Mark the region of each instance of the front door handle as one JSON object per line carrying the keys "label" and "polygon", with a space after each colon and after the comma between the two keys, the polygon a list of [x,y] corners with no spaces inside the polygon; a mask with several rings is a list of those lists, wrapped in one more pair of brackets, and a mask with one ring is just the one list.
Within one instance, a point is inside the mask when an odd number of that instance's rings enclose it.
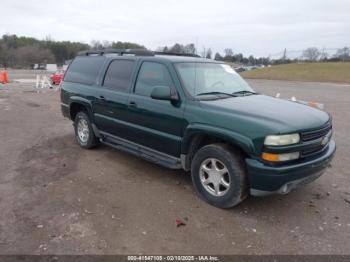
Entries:
{"label": "front door handle", "polygon": [[101,100],[105,100],[105,97],[102,95],[101,95],[99,97]]}
{"label": "front door handle", "polygon": [[132,107],[137,108],[137,106],[136,102],[132,101],[129,103],[129,107]]}

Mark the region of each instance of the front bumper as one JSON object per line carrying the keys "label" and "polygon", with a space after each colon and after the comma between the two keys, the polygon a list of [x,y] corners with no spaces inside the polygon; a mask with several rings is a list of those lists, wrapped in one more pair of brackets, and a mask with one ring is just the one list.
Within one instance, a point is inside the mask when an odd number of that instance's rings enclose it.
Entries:
{"label": "front bumper", "polygon": [[283,194],[289,193],[293,189],[300,185],[308,183],[316,179],[321,176],[330,163],[336,150],[335,141],[332,139],[329,144],[326,152],[318,158],[306,162],[278,167],[268,166],[257,160],[253,159],[246,159],[247,168],[250,184],[250,191],[251,195],[260,196],[278,193]]}

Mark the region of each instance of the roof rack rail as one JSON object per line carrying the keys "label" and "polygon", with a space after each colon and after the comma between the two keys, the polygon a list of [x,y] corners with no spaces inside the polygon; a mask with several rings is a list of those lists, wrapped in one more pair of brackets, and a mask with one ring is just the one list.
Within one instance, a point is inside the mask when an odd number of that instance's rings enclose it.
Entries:
{"label": "roof rack rail", "polygon": [[201,58],[200,57],[200,56],[196,54],[184,53],[179,53],[167,52],[163,52],[157,51],[153,53],[156,55],[162,55],[177,56],[193,57]]}
{"label": "roof rack rail", "polygon": [[149,50],[143,49],[105,49],[101,50],[95,50],[79,51],[78,56],[100,55],[109,54],[117,54],[123,56],[121,55],[127,54],[139,56],[154,56],[154,52]]}
{"label": "roof rack rail", "polygon": [[199,58],[200,56],[195,54],[179,53],[168,52],[152,51],[145,49],[104,49],[100,50],[95,50],[79,51],[78,56],[100,55],[109,54],[117,54],[121,56],[125,55],[146,56],[163,55],[176,56],[195,57]]}

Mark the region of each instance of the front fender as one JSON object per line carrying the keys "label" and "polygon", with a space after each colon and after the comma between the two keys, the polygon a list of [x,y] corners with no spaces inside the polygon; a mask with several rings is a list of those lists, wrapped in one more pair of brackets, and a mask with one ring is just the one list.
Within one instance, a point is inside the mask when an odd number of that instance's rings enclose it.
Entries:
{"label": "front fender", "polygon": [[255,148],[250,138],[243,135],[234,131],[219,127],[198,123],[193,123],[186,128],[182,142],[181,149],[181,154],[187,154],[192,138],[197,135],[208,135],[216,137],[224,140],[238,147],[244,151],[248,155],[253,155],[255,151]]}

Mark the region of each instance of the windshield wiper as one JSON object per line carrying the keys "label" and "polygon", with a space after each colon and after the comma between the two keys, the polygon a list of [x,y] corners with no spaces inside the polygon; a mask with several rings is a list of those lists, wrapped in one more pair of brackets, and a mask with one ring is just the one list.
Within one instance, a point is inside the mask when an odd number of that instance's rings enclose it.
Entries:
{"label": "windshield wiper", "polygon": [[259,94],[257,93],[252,91],[246,90],[243,90],[239,91],[233,93],[235,96],[235,94],[250,95]]}
{"label": "windshield wiper", "polygon": [[233,93],[233,94],[223,92],[213,91],[214,92],[210,92],[200,93],[195,96],[208,95],[225,95],[233,97],[237,97],[238,96]]}

